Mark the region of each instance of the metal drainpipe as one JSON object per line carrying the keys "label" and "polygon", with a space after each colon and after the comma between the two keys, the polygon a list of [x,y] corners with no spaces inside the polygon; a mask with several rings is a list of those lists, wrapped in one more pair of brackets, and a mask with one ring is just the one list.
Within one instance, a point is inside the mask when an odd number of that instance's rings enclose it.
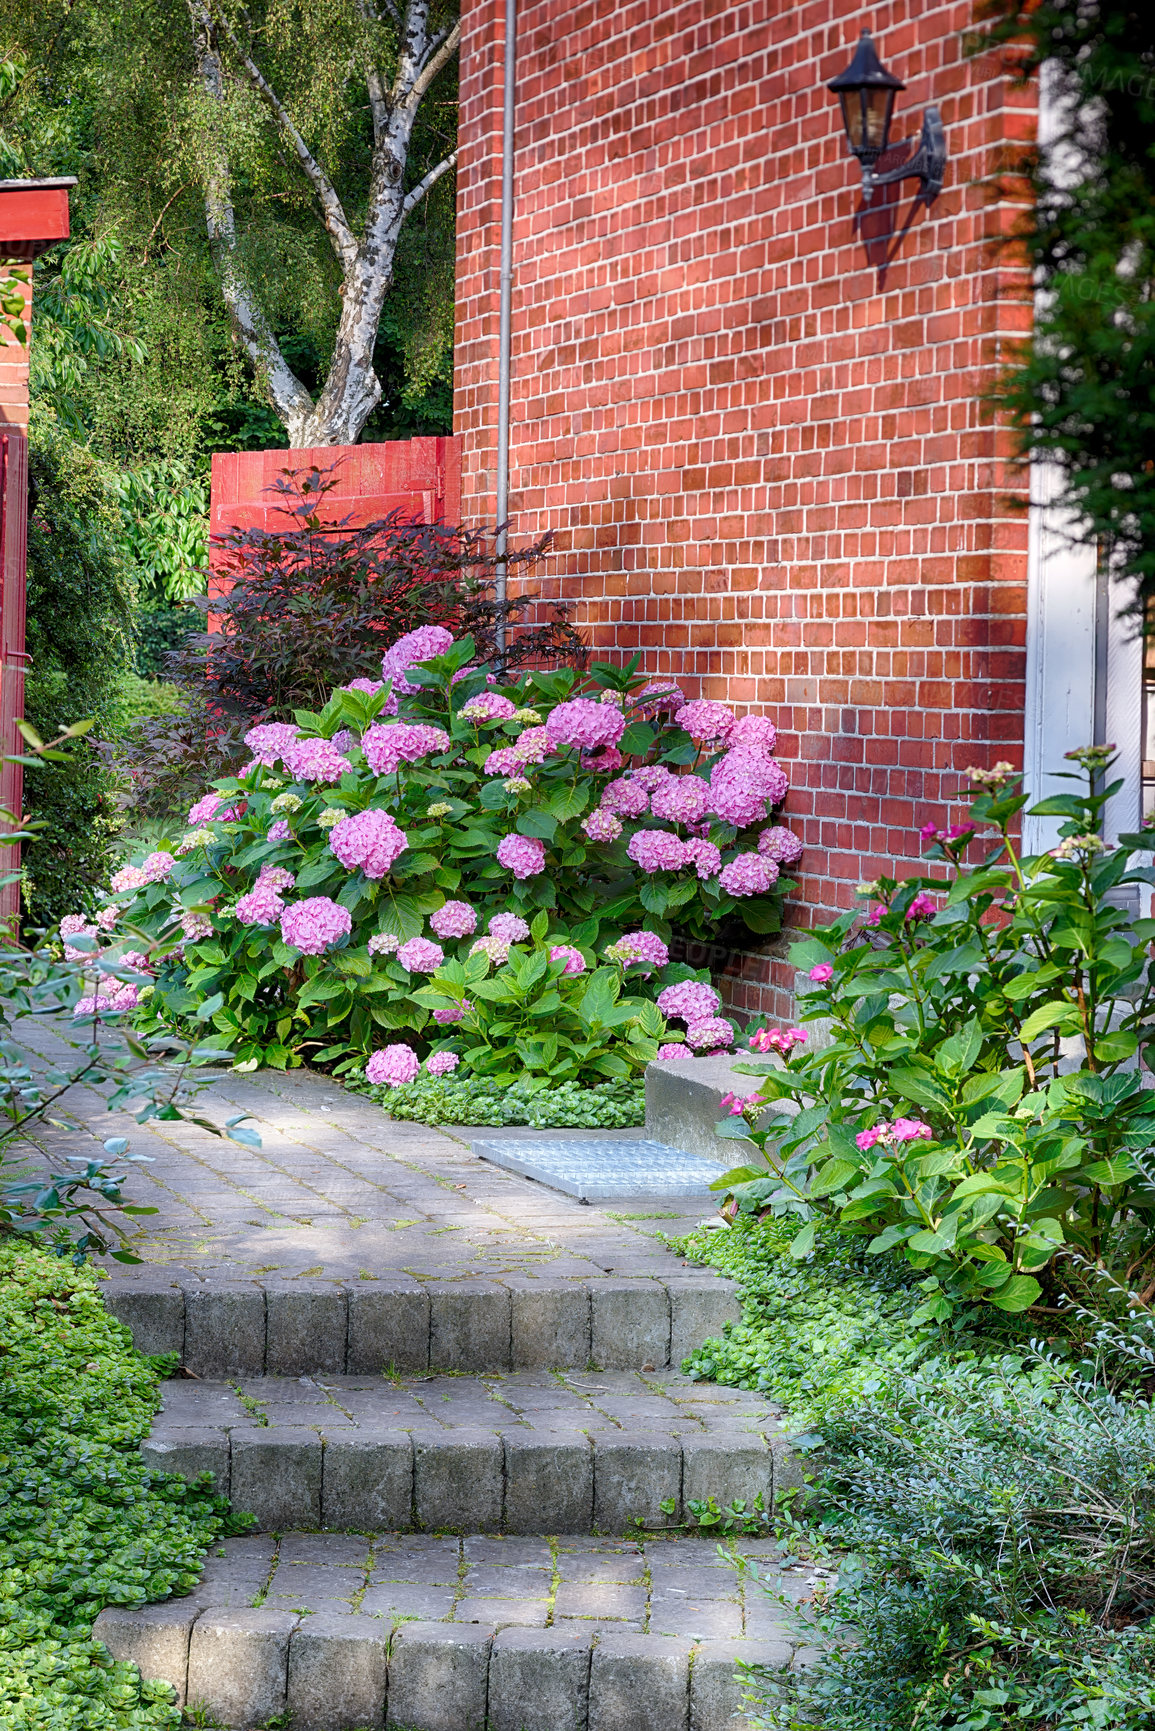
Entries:
{"label": "metal drainpipe", "polygon": [[[501,215],[498,411],[496,504],[497,516],[496,556],[497,560],[496,595],[500,609],[506,602],[508,569],[509,452],[514,161],[514,130],[516,79],[516,0],[505,0],[505,21]],[[499,611],[496,634],[498,654],[504,654],[506,635],[504,613]]]}

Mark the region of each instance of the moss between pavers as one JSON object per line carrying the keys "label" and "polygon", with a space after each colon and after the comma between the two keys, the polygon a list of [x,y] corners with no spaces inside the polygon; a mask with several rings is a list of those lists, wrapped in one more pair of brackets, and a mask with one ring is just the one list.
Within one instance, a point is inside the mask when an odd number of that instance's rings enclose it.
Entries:
{"label": "moss between pavers", "polygon": [[143,1358],[132,1347],[130,1334],[104,1310],[93,1271],[75,1268],[36,1248],[0,1247],[0,1731],[175,1731],[182,1721],[167,1684],[142,1682],[133,1666],[111,1661],[105,1648],[90,1636],[92,1621],[105,1605],[135,1606],[187,1592],[198,1582],[204,1551],[224,1533],[248,1529],[249,1517],[231,1517],[226,1502],[200,1486],[148,1471],[136,1452],[159,1405],[158,1385],[168,1364]]}

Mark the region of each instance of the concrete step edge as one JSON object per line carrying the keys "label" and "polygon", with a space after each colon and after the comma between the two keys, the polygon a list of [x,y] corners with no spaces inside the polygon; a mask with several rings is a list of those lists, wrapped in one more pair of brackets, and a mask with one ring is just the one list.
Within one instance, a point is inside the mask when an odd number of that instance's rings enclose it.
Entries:
{"label": "concrete step edge", "polygon": [[[679,1523],[690,1503],[714,1496],[723,1507],[738,1497],[751,1506],[760,1493],[768,1512],[803,1481],[801,1464],[786,1433],[776,1431],[769,1412],[765,1432],[734,1431],[678,1436],[639,1428],[578,1437],[463,1428],[436,1438],[383,1427],[322,1432],[300,1425],[246,1430],[206,1427],[160,1428],[141,1445],[149,1467],[191,1479],[209,1471],[217,1489],[239,1509],[257,1516],[258,1530],[345,1530],[486,1531],[520,1535],[547,1531],[625,1534],[639,1516],[650,1526]],[[664,1517],[661,1503],[674,1505]]]}
{"label": "concrete step edge", "polygon": [[709,1273],[679,1277],[559,1281],[526,1277],[422,1283],[401,1275],[355,1282],[220,1280],[150,1270],[137,1278],[109,1280],[101,1289],[107,1309],[129,1328],[139,1350],[151,1354],[175,1353],[182,1365],[200,1377],[338,1373],[421,1372],[428,1370],[489,1371],[592,1365],[604,1370],[676,1367],[706,1338],[720,1335],[726,1322],[740,1318],[736,1285]]}
{"label": "concrete step edge", "polygon": [[289,1712],[294,1731],[582,1731],[741,1731],[744,1687],[737,1673],[740,1662],[780,1669],[806,1663],[811,1655],[784,1624],[777,1638],[696,1641],[691,1637],[573,1632],[568,1630],[421,1622],[402,1623],[392,1630],[377,1617],[301,1615],[282,1610],[201,1608],[172,1601],[135,1610],[112,1608],[99,1615],[94,1631],[116,1658],[136,1664],[144,1677],[164,1680],[176,1690],[179,1705],[207,1708],[213,1722],[242,1731]]}

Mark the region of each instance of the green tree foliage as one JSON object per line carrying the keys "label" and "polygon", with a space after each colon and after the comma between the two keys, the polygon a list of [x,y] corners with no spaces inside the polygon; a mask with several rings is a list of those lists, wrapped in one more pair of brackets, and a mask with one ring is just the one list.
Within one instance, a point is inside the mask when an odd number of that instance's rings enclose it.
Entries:
{"label": "green tree foliage", "polygon": [[1001,48],[1015,77],[1043,76],[1050,135],[1022,161],[1035,196],[1019,228],[1039,291],[1034,329],[1005,376],[1000,399],[1019,429],[1024,451],[1053,459],[1063,476],[1065,500],[1082,521],[1081,536],[1091,543],[1110,543],[1119,573],[1137,579],[1142,597],[1155,591],[1155,296],[1155,13],[1141,0],[986,0],[989,27],[980,44]]}
{"label": "green tree foliage", "polygon": [[[118,543],[120,516],[100,463],[47,416],[34,417],[30,445],[30,513],[28,539],[28,648],[31,662],[25,689],[25,717],[45,737],[79,715],[103,721],[114,703],[120,676],[130,663],[131,618],[129,589]],[[25,847],[24,899],[27,916],[34,925],[48,925],[67,913],[90,909],[93,889],[107,877],[117,823],[107,770],[95,752],[83,745],[52,773],[30,768],[25,775],[25,809],[29,816],[48,821],[44,832]]]}

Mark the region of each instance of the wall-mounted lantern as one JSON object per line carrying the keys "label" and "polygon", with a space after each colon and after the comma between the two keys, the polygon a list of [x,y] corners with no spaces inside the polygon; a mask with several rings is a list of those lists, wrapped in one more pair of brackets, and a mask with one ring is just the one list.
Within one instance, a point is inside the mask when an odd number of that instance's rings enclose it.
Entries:
{"label": "wall-mounted lantern", "polygon": [[941,191],[947,155],[944,128],[937,106],[926,108],[918,150],[906,163],[879,176],[873,166],[887,149],[895,94],[906,85],[883,66],[877,56],[869,30],[863,29],[854,57],[847,69],[827,85],[839,96],[849,148],[861,163],[863,198],[869,204],[876,188],[914,177],[921,182],[921,194],[928,202]]}

